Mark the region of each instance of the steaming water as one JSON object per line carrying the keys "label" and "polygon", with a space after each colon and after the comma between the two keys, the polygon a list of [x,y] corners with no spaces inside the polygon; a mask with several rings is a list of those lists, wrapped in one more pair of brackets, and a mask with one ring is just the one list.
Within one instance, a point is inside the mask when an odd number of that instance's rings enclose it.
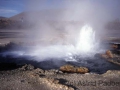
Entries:
{"label": "steaming water", "polygon": [[76,61],[72,56],[74,55],[78,55],[82,57],[84,57],[91,56],[95,54],[99,45],[98,46],[98,42],[96,42],[95,37],[95,33],[92,28],[93,27],[88,26],[90,25],[87,25],[83,26],[80,30],[78,37],[77,35],[77,40],[75,45],[69,44],[70,45],[65,45],[59,44],[58,46],[58,44],[46,46],[45,47],[43,46],[38,45],[38,46],[28,48],[31,50],[24,51],[26,50],[22,50],[18,51],[19,50],[14,51],[10,51],[2,53],[4,56],[9,55],[13,55],[14,57],[25,56],[32,56],[36,58],[36,59],[40,61],[45,59],[48,58],[65,58],[65,60],[69,60]]}
{"label": "steaming water", "polygon": [[82,56],[83,57],[91,56],[95,54],[97,50],[99,45],[98,41],[95,40],[95,33],[92,28],[93,27],[88,26],[90,25],[87,25],[83,26],[79,33],[79,34],[76,44],[74,45],[70,44],[72,45],[54,45],[50,46],[43,48],[45,47],[39,47],[35,48],[39,50],[34,51],[34,53],[31,53],[32,55],[39,56],[39,55],[45,58],[47,54],[48,58],[53,57],[69,57],[70,61],[71,59],[76,60],[72,58],[72,55],[76,55],[77,54]]}
{"label": "steaming water", "polygon": [[[41,65],[38,64],[38,66],[42,66],[44,68],[51,68],[60,67],[60,66],[65,64],[68,63],[79,66],[83,66],[88,67],[91,71],[96,72],[105,72],[107,70],[112,69],[117,67],[108,62],[104,60],[94,56],[96,53],[102,51],[99,48],[99,44],[98,40],[95,39],[95,31],[88,25],[86,25],[81,28],[78,36],[76,36],[77,38],[76,44],[74,45],[71,44],[67,45],[57,44],[46,46],[42,46],[40,45],[36,46],[32,46],[27,49],[27,50],[20,48],[22,49],[17,50],[15,49],[13,50],[0,53],[0,57],[2,55],[4,57],[8,56],[12,57],[12,61],[15,57],[15,62],[19,63],[22,62],[26,62],[25,60],[29,61],[32,65],[33,63],[34,62],[30,60],[33,60],[41,63],[43,64]],[[25,59],[20,59],[20,58],[24,58]],[[52,62],[49,61],[52,60]],[[43,63],[41,62],[45,62]]]}

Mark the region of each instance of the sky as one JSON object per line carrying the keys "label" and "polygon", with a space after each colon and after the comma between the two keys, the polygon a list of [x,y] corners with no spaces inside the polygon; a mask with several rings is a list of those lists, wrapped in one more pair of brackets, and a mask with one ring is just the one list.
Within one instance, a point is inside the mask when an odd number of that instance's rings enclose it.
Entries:
{"label": "sky", "polygon": [[9,17],[10,17],[19,13],[23,12],[25,8],[25,2],[24,4],[25,0],[0,0],[0,16]]}
{"label": "sky", "polygon": [[[70,3],[70,5],[73,4],[77,4],[73,2],[79,1],[77,2],[84,2],[86,1],[92,3],[92,5],[96,5],[100,6],[98,5],[102,6],[109,11],[109,14],[111,14],[116,18],[120,18],[120,0],[0,0],[0,16],[9,17],[13,16],[22,12],[29,10],[39,10],[54,9],[63,9],[68,8],[68,4]],[[72,5],[74,6],[76,5]],[[97,9],[96,10],[97,12]]]}
{"label": "sky", "polygon": [[[0,16],[9,17],[13,16],[22,12],[26,11],[29,6],[30,9],[35,9],[34,8],[35,7],[36,10],[37,7],[38,10],[51,9],[49,8],[53,9],[60,8],[63,6],[59,4],[62,3],[62,0],[4,0],[0,0]],[[33,1],[36,2],[36,1],[41,3],[36,3],[35,2],[36,5],[37,4],[37,5],[33,7],[30,8],[30,4],[35,4],[34,3],[33,2]]]}

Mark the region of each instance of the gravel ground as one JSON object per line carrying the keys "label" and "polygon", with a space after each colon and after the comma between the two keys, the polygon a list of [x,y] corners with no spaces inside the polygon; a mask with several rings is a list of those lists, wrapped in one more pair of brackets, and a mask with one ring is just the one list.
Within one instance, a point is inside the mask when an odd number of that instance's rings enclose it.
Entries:
{"label": "gravel ground", "polygon": [[3,71],[0,71],[0,90],[119,90],[120,86],[120,71],[115,71],[117,70],[110,71],[110,70],[103,74],[85,73],[87,74],[71,73],[64,73],[58,70],[53,69],[49,70],[43,70],[39,68],[35,69],[34,68],[33,66],[29,65],[25,65],[16,69]]}

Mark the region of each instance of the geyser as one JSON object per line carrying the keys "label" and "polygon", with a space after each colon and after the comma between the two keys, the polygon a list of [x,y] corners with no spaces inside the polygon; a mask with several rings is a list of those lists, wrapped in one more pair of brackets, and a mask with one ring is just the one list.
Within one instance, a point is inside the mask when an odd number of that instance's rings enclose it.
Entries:
{"label": "geyser", "polygon": [[88,54],[94,52],[95,54],[97,47],[98,49],[99,44],[98,46],[98,41],[96,41],[95,36],[95,31],[93,31],[92,27],[88,26],[90,25],[86,25],[82,27],[79,34],[76,47],[76,49],[80,54],[84,53],[82,54]]}
{"label": "geyser", "polygon": [[[79,32],[79,34],[77,38],[78,38],[75,44],[66,44],[68,45],[57,44],[57,43],[53,45],[50,44],[50,45],[44,47],[43,45],[43,47],[39,46],[35,48],[33,49],[35,50],[31,50],[33,51],[28,54],[32,54],[30,55],[34,56],[38,57],[38,59],[43,58],[43,59],[48,58],[68,58],[67,61],[68,59],[74,61],[76,60],[73,57],[73,56],[78,55],[82,57],[86,57],[93,56],[96,52],[96,50],[98,47],[99,46],[97,41],[95,39],[95,31],[93,31],[92,27],[91,27],[88,25],[84,25]],[[75,38],[74,39],[75,41]]]}
{"label": "geyser", "polygon": [[[72,44],[62,45],[64,44],[58,44],[56,41],[56,44],[52,45],[54,44],[51,44],[46,46],[36,45],[38,46],[33,46],[27,49],[30,49],[28,50],[22,50],[22,48],[19,52],[19,50],[8,51],[3,53],[2,54],[6,56],[7,55],[18,56],[16,57],[25,56],[31,56],[36,58],[34,59],[39,59],[37,60],[41,61],[48,58],[48,59],[51,58],[67,58],[71,57],[72,59],[72,56],[76,55],[76,54],[80,56],[84,56],[85,57],[94,55],[96,53],[96,49],[97,49],[99,45],[97,44],[99,44],[98,41],[95,40],[95,31],[93,31],[92,27],[89,26],[89,25],[85,25],[80,29],[79,34],[77,37],[77,39],[76,43]],[[20,51],[23,54],[19,54]],[[14,53],[14,52],[18,52],[19,53]],[[75,41],[75,38],[74,39]],[[59,40],[58,41],[59,43]]]}
{"label": "geyser", "polygon": [[[65,64],[71,64],[77,66],[83,66],[89,68],[91,72],[95,72],[100,73],[106,72],[107,70],[118,69],[118,67],[117,66],[110,63],[99,57],[94,57],[95,54],[100,52],[102,50],[97,47],[99,47],[99,43],[98,40],[95,39],[95,32],[90,25],[84,25],[79,31],[78,36],[76,33],[75,35],[76,37],[71,39],[76,41],[74,42],[76,43],[72,43],[66,44],[58,43],[52,44],[50,43],[46,45],[44,45],[44,42],[35,46],[28,45],[26,44],[21,45],[13,44],[15,45],[14,49],[10,47],[8,47],[12,45],[8,45],[4,47],[8,49],[4,49],[6,50],[0,52],[0,62],[2,59],[2,62],[14,62],[18,64],[31,64],[37,67],[39,67],[45,69],[59,68],[61,66]],[[60,42],[59,40],[58,38],[58,42]],[[65,39],[67,38],[62,39],[65,40]],[[71,37],[68,39],[70,39]],[[76,39],[77,38],[77,41]]]}

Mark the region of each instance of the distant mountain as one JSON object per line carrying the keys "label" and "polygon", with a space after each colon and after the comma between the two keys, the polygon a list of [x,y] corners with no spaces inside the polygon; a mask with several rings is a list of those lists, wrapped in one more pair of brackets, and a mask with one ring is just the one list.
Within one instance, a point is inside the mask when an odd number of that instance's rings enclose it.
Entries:
{"label": "distant mountain", "polygon": [[17,21],[23,18],[24,18],[28,17],[26,16],[26,12],[21,12],[23,13],[20,13],[16,15],[9,18],[11,20],[16,20]]}
{"label": "distant mountain", "polygon": [[60,16],[63,11],[61,10],[43,10],[45,11],[41,10],[43,11],[32,11],[26,12],[28,11],[24,12],[23,12],[14,16],[13,16],[8,19],[15,20],[22,20],[20,19],[27,20],[33,20],[31,21],[36,20],[34,21],[39,20],[54,20],[59,19],[58,16],[59,18],[59,14]]}
{"label": "distant mountain", "polygon": [[54,20],[52,21],[57,20],[63,20],[67,19],[65,17],[64,19],[62,15],[68,11],[64,12],[64,11],[60,9],[61,10],[48,10],[34,11],[28,11],[20,13],[14,16],[10,17],[10,19],[15,20],[21,20],[21,19],[34,21],[35,19],[35,21],[44,20]]}
{"label": "distant mountain", "polygon": [[41,28],[45,26],[43,25],[48,25],[53,28],[55,28],[61,30],[66,26],[69,25],[69,26],[73,25],[77,25],[75,26],[78,27],[82,24],[84,23],[78,20],[74,21],[73,18],[73,16],[71,12],[70,14],[68,10],[68,12],[65,10],[60,9],[58,10],[49,10],[33,11],[29,11],[23,12],[9,18],[10,21],[14,21],[13,22],[11,25],[13,25],[15,28],[15,26],[19,28],[28,28],[41,27]]}
{"label": "distant mountain", "polygon": [[6,17],[0,16],[0,19],[8,19]]}

